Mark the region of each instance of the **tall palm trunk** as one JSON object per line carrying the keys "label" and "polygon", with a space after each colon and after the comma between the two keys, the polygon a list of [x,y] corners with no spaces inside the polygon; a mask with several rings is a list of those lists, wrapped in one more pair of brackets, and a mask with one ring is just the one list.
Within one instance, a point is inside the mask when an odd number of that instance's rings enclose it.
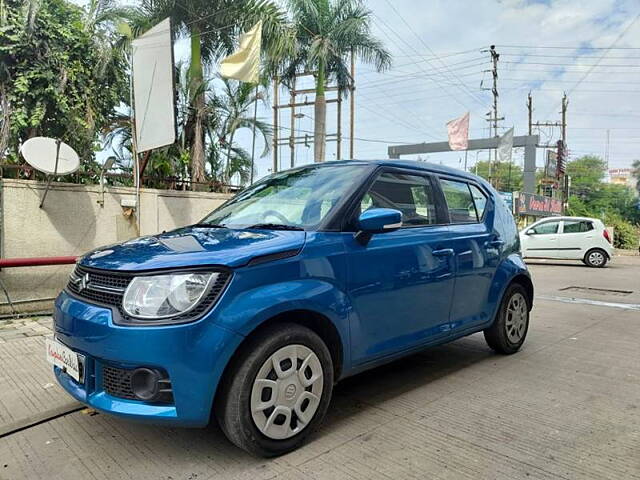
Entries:
{"label": "tall palm trunk", "polygon": [[195,113],[194,128],[194,138],[191,150],[191,170],[192,190],[198,190],[199,183],[206,181],[205,168],[204,135],[203,120],[205,105],[205,97],[203,85],[203,72],[201,50],[201,37],[198,25],[193,25],[191,35],[191,60],[190,64],[191,88],[195,92],[193,104]]}
{"label": "tall palm trunk", "polygon": [[324,64],[320,61],[316,82],[316,92],[314,106],[314,162],[324,162],[325,158],[326,134],[326,110],[325,87],[325,73]]}
{"label": "tall palm trunk", "polygon": [[228,187],[230,183],[231,177],[231,157],[233,142],[234,140],[235,128],[233,128],[230,133],[227,154],[226,165],[223,176],[223,181],[225,184],[225,191],[229,191]]}
{"label": "tall palm trunk", "polygon": [[1,84],[0,87],[0,160],[4,159],[5,153],[9,144],[10,132],[10,105],[6,87],[5,84]]}

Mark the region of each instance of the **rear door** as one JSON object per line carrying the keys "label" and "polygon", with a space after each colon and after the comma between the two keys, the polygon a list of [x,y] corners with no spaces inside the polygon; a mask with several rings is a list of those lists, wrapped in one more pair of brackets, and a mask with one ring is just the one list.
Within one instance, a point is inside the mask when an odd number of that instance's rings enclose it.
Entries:
{"label": "rear door", "polygon": [[564,258],[559,248],[558,242],[560,227],[560,220],[549,220],[538,224],[525,230],[525,234],[527,235],[525,256],[529,258]]}
{"label": "rear door", "polygon": [[493,227],[495,208],[488,192],[481,186],[463,179],[440,177],[440,185],[448,207],[451,237],[449,245],[453,248],[456,268],[456,276],[450,316],[452,331],[463,331],[486,322],[490,313],[488,309],[488,295],[501,255],[505,241]]}
{"label": "rear door", "polygon": [[565,219],[562,223],[560,234],[558,236],[558,250],[565,258],[578,259],[582,259],[588,249],[594,245],[594,227],[592,222],[587,220],[569,220]]}

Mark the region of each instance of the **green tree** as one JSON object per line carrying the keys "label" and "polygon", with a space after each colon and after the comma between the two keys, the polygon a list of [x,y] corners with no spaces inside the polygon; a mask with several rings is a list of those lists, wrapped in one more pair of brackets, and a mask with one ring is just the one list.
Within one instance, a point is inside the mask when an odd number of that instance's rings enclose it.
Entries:
{"label": "green tree", "polygon": [[185,139],[191,154],[191,174],[193,183],[206,180],[205,161],[207,154],[205,145],[207,134],[205,126],[208,109],[206,102],[206,96],[212,85],[206,78],[205,73],[215,61],[232,52],[237,43],[239,33],[251,27],[262,19],[263,52],[274,61],[292,48],[292,43],[285,12],[270,0],[142,0],[141,11],[150,23],[154,23],[167,17],[171,17],[173,24],[178,30],[179,34],[190,41],[189,87],[190,95],[190,117],[186,125]]}
{"label": "green tree", "polygon": [[325,89],[328,82],[336,80],[341,95],[345,94],[352,82],[347,63],[349,56],[354,53],[361,62],[374,64],[377,70],[382,71],[391,65],[391,56],[380,41],[373,36],[370,31],[371,13],[360,0],[287,0],[293,18],[296,42],[296,51],[287,60],[282,75],[284,81],[292,86],[296,74],[304,72],[314,72],[315,79],[314,144],[314,162],[322,162],[325,158],[326,130],[326,108]]}
{"label": "green tree", "polygon": [[18,161],[18,147],[28,138],[39,135],[61,138],[77,150],[84,161],[93,160],[98,133],[110,123],[115,107],[126,97],[128,86],[124,56],[111,50],[121,38],[109,26],[111,21],[99,14],[107,12],[106,6],[89,11],[64,0],[5,0],[0,18],[0,59],[0,104],[2,108],[0,131],[0,157],[9,156],[10,160]]}
{"label": "green tree", "polygon": [[586,155],[577,159],[568,162],[566,168],[566,175],[571,176],[571,193],[582,198],[588,198],[595,191],[600,188],[604,179],[606,171],[606,162],[598,156],[592,155]]}
{"label": "green tree", "polygon": [[606,170],[606,162],[596,156],[588,155],[569,162],[567,166],[567,174],[571,176],[571,195],[569,199],[567,213],[571,215],[600,218],[609,226],[613,226],[615,230],[614,238],[616,248],[637,248],[637,229],[634,225],[640,224],[640,210],[638,210],[638,200],[635,196],[633,190],[626,186],[611,184],[603,182]]}
{"label": "green tree", "polygon": [[636,189],[639,195],[640,195],[640,160],[634,160],[632,164],[632,174],[635,179],[636,183]]}
{"label": "green tree", "polygon": [[504,162],[491,162],[491,174],[489,174],[490,170],[489,161],[479,161],[472,171],[487,180],[491,178],[495,188],[500,191],[520,191],[522,188],[522,181],[523,171],[521,166],[514,164],[510,165]]}
{"label": "green tree", "polygon": [[222,176],[223,182],[228,183],[235,174],[239,174],[243,181],[247,180],[251,172],[244,167],[244,158],[248,157],[250,162],[250,156],[245,152],[240,150],[239,146],[234,145],[234,137],[237,130],[241,128],[248,128],[253,131],[254,125],[257,134],[262,136],[265,144],[261,157],[269,153],[269,143],[271,136],[271,127],[263,121],[254,118],[253,112],[256,100],[264,103],[265,97],[264,91],[258,90],[251,84],[221,78],[223,86],[223,93],[216,96],[214,100],[220,123],[220,130],[219,134],[222,142],[226,145],[226,169]]}

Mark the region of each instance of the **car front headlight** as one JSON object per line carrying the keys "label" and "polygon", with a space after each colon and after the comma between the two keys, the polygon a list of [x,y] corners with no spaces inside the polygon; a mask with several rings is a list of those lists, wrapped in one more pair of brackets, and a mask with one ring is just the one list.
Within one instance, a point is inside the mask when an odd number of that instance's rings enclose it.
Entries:
{"label": "car front headlight", "polygon": [[192,272],[134,277],[127,287],[123,299],[123,308],[127,315],[135,318],[150,320],[171,318],[189,312],[197,305],[218,277],[219,273],[211,272],[202,273]]}

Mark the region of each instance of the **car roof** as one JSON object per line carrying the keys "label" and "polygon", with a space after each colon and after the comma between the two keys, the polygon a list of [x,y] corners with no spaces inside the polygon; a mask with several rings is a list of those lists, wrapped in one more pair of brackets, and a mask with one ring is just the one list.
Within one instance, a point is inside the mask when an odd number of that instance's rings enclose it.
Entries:
{"label": "car roof", "polygon": [[535,223],[546,221],[571,220],[584,221],[593,221],[598,222],[601,220],[594,218],[589,217],[567,216],[551,216],[553,217],[548,217],[538,220]]}
{"label": "car roof", "polygon": [[468,172],[438,164],[428,162],[411,160],[389,159],[367,159],[365,160],[337,160],[324,162],[321,164],[309,164],[309,166],[322,166],[341,165],[360,164],[397,167],[417,170],[439,174],[455,176],[480,183],[486,187],[491,188],[488,183],[482,178]]}

